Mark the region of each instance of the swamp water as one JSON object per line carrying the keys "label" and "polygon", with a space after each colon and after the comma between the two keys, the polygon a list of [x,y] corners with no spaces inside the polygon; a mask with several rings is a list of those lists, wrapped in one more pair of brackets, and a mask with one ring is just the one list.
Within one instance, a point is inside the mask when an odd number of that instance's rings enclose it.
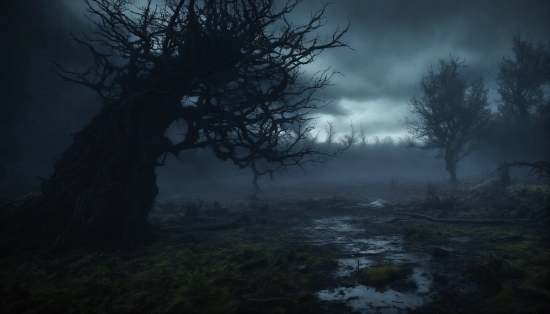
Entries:
{"label": "swamp water", "polygon": [[[431,255],[427,254],[407,252],[405,243],[402,236],[384,234],[382,226],[394,217],[379,210],[385,204],[381,199],[359,207],[353,214],[347,212],[341,216],[335,215],[325,218],[313,219],[310,225],[304,231],[305,241],[315,245],[323,245],[330,244],[338,246],[344,255],[337,259],[338,269],[331,274],[336,281],[344,283],[340,286],[319,291],[315,294],[322,300],[329,301],[344,302],[355,311],[362,313],[401,313],[419,307],[433,298],[432,283],[432,270],[437,268]],[[412,268],[412,273],[407,276],[405,289],[388,287],[381,290],[374,287],[358,284],[352,277],[357,269],[390,264]]]}

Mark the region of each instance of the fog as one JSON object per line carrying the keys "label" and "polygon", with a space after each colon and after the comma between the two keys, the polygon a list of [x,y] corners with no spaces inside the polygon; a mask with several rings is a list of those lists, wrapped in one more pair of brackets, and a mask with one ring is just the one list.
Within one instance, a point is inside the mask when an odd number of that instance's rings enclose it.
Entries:
{"label": "fog", "polygon": [[[351,24],[346,38],[352,49],[321,54],[316,62],[305,68],[306,74],[328,67],[340,72],[333,80],[334,85],[320,91],[319,97],[333,102],[312,115],[317,117],[318,146],[328,151],[333,150],[323,142],[326,136],[324,126],[327,121],[333,121],[340,137],[348,132],[350,124],[364,127],[368,142],[365,146],[358,142],[341,155],[321,164],[309,164],[275,173],[272,180],[266,175],[259,180],[265,190],[286,185],[303,185],[381,182],[388,185],[393,177],[403,182],[424,184],[431,181],[448,181],[443,160],[433,158],[439,152],[407,149],[402,141],[407,134],[402,122],[405,116],[411,116],[407,108],[410,98],[419,95],[418,86],[422,75],[441,58],[451,53],[465,59],[467,67],[463,75],[466,80],[482,75],[491,94],[490,105],[495,113],[499,101],[494,82],[495,67],[502,57],[512,55],[511,39],[515,31],[520,31],[535,42],[547,43],[549,38],[548,3],[544,1],[514,2],[489,1],[445,2],[430,1],[392,2],[383,5],[375,1],[342,1],[327,7],[327,28]],[[4,158],[5,167],[10,169],[9,179],[1,186],[6,192],[19,194],[37,189],[41,180],[51,174],[55,160],[72,141],[71,135],[86,126],[98,111],[102,103],[92,90],[63,81],[54,71],[51,59],[69,69],[84,70],[92,60],[71,38],[71,33],[81,37],[87,35],[90,26],[85,17],[83,4],[72,1],[23,1],[5,6],[14,14],[2,13],[4,41],[2,52],[2,84],[8,87],[1,98],[18,97],[17,122],[10,118],[9,127],[17,143],[9,148],[17,157]],[[209,151],[198,150],[180,153],[180,161],[173,156],[167,157],[165,166],[157,168],[160,195],[178,194],[191,195],[208,191],[223,191],[229,187],[242,186],[244,195],[253,193],[251,169],[238,169],[230,163],[217,160]],[[539,159],[549,155],[511,148],[504,153],[495,145],[486,142],[485,147],[463,160],[458,170],[459,179],[486,178],[495,170],[499,162],[507,162],[519,159]],[[292,15],[298,22],[319,7],[318,1],[304,1]],[[16,97],[7,91],[14,77],[21,88]],[[376,138],[384,138],[391,135],[393,143],[374,143]],[[518,171],[513,175],[524,181],[524,171]],[[499,12],[491,13],[496,6]]]}
{"label": "fog", "polygon": [[[547,313],[549,305],[550,221],[550,0],[339,0],[327,5],[320,21],[313,18],[323,4],[317,0],[8,0],[0,2],[0,277],[2,313],[409,313]],[[282,19],[274,11],[286,5],[298,5]],[[152,12],[141,6],[152,3]]]}
{"label": "fog", "polygon": [[[402,142],[375,144],[355,144],[343,153],[323,163],[312,163],[273,173],[272,177],[262,176],[258,182],[263,191],[259,196],[263,198],[273,198],[299,196],[300,191],[310,191],[329,192],[329,196],[336,196],[347,191],[366,191],[373,186],[390,188],[394,179],[398,186],[408,187],[416,185],[426,188],[430,183],[450,187],[449,174],[445,169],[445,162],[441,159],[436,158],[437,152],[409,148]],[[157,168],[157,180],[160,198],[176,196],[187,199],[240,199],[249,197],[256,194],[252,183],[253,173],[250,168],[240,169],[231,163],[218,160],[213,154],[206,150],[195,150],[180,153],[178,160],[172,155],[168,155],[163,166]],[[459,164],[458,177],[463,182],[478,182],[498,177],[497,167],[504,159],[498,161],[490,156],[486,151],[478,151]],[[537,176],[528,176],[526,169],[512,169],[510,174],[514,182],[537,182]],[[335,150],[324,143],[317,144],[327,151]]]}

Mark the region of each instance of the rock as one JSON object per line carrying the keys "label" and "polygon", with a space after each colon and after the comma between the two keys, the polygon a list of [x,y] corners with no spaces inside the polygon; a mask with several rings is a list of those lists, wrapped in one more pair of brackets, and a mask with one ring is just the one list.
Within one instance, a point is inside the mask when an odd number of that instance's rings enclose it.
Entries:
{"label": "rock", "polygon": [[433,257],[445,257],[449,256],[450,252],[450,251],[439,247],[435,247],[433,251]]}

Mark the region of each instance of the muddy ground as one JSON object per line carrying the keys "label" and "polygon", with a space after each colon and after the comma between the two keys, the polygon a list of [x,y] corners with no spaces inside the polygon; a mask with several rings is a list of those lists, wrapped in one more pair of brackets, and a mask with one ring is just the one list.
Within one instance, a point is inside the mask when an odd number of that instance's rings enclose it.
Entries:
{"label": "muddy ground", "polygon": [[3,313],[87,312],[130,313],[451,313],[547,313],[550,309],[550,257],[548,225],[524,217],[529,210],[547,206],[550,196],[548,185],[520,184],[504,186],[494,179],[489,181],[464,183],[458,189],[445,185],[389,185],[380,184],[297,188],[266,191],[258,197],[208,198],[196,199],[182,196],[160,197],[150,215],[155,238],[145,246],[138,249],[109,252],[78,252],[52,260],[41,260],[28,255],[12,256],[0,262],[0,306]]}

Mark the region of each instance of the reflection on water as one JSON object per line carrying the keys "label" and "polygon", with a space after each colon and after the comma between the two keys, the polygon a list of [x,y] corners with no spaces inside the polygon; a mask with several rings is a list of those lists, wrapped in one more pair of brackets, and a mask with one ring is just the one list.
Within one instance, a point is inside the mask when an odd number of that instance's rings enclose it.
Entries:
{"label": "reflection on water", "polygon": [[381,199],[378,199],[374,201],[367,204],[366,205],[367,207],[376,208],[382,208],[384,207],[386,203],[385,201]]}
{"label": "reflection on water", "polygon": [[[322,300],[331,301],[343,301],[359,313],[403,313],[420,306],[430,300],[431,296],[429,292],[432,284],[430,271],[431,255],[419,253],[409,253],[405,251],[405,245],[402,236],[372,235],[366,232],[363,221],[383,221],[389,217],[381,217],[380,212],[376,215],[358,212],[357,216],[346,216],[315,219],[311,227],[305,228],[305,236],[310,243],[321,245],[329,243],[339,245],[344,252],[344,256],[338,259],[338,269],[332,274],[336,277],[350,277],[356,269],[388,263],[399,265],[414,265],[412,274],[407,278],[413,287],[408,291],[401,292],[390,288],[382,291],[375,288],[363,285],[357,285],[353,287],[341,287],[317,292],[317,296]],[[382,208],[385,201],[377,200],[367,205],[372,208]],[[457,239],[454,241],[463,241],[466,239]]]}
{"label": "reflection on water", "polygon": [[378,291],[374,288],[363,285],[359,285],[349,288],[342,287],[335,289],[318,291],[317,295],[321,300],[334,301],[344,301],[356,311],[363,313],[403,313],[420,306],[429,300],[428,297],[418,293],[403,293],[390,289],[383,291]]}
{"label": "reflection on water", "polygon": [[458,242],[463,243],[472,242],[473,239],[470,237],[450,237],[448,240],[452,242]]}

